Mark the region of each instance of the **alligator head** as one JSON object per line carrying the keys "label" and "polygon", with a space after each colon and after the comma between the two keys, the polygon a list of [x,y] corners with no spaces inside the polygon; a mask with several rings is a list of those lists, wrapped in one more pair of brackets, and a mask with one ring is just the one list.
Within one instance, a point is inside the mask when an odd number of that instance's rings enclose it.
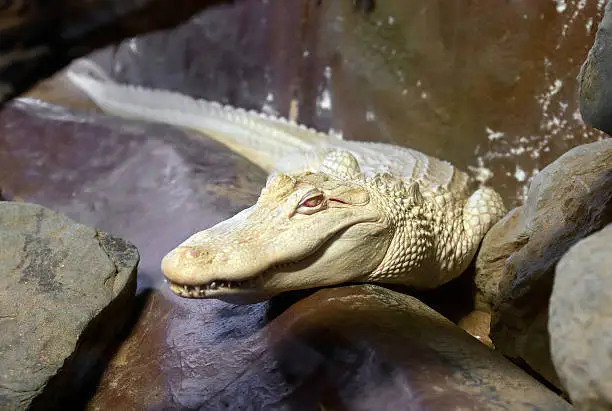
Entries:
{"label": "alligator head", "polygon": [[192,298],[214,298],[232,302],[251,303],[264,300],[285,291],[333,285],[362,279],[374,271],[384,258],[393,236],[385,217],[366,185],[355,158],[347,152],[333,152],[325,160],[319,171],[294,174],[277,174],[270,177],[256,204],[231,218],[192,236],[166,255],[162,262],[162,270],[173,291],[180,296]]}

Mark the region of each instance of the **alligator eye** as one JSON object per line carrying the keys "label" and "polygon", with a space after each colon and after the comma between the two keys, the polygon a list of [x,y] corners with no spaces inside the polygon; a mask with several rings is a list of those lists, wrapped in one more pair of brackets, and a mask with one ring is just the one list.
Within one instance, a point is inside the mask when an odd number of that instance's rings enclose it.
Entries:
{"label": "alligator eye", "polygon": [[301,206],[312,208],[317,206],[321,204],[323,200],[322,196],[316,196],[318,197],[313,197],[306,200],[307,201],[302,202]]}
{"label": "alligator eye", "polygon": [[324,204],[325,199],[323,193],[314,190],[305,195],[300,202],[296,210],[299,214],[312,214],[322,209]]}

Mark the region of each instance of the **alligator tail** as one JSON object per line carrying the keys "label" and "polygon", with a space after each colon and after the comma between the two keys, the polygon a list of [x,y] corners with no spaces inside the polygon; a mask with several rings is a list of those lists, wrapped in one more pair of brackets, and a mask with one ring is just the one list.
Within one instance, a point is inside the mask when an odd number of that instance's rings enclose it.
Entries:
{"label": "alligator tail", "polygon": [[275,170],[275,165],[283,158],[293,153],[308,151],[337,138],[285,119],[201,99],[197,99],[175,92],[145,88],[138,86],[117,83],[104,70],[91,60],[79,59],[70,66],[67,73],[67,78],[105,112],[122,117],[164,123],[204,133],[245,157],[269,172]]}

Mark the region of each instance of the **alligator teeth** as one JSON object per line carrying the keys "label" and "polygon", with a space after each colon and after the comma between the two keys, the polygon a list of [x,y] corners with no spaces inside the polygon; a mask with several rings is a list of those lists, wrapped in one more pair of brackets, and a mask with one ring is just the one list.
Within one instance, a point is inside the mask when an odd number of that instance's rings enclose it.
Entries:
{"label": "alligator teeth", "polygon": [[199,297],[197,296],[201,295],[201,288],[199,286],[195,286],[193,287],[192,287],[190,295],[193,297]]}
{"label": "alligator teeth", "polygon": [[166,280],[171,285],[171,289],[176,293],[184,297],[191,297],[196,298],[205,296],[207,291],[211,291],[223,289],[248,289],[256,287],[260,278],[260,277],[239,281],[214,280],[208,283],[199,285],[187,285],[176,283]]}

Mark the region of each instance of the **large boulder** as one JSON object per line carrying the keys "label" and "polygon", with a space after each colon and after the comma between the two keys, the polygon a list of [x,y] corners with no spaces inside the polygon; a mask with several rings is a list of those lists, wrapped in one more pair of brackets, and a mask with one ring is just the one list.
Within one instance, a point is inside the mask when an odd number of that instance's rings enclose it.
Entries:
{"label": "large boulder", "polygon": [[556,266],[556,274],[550,304],[548,327],[551,339],[551,351],[553,362],[561,380],[578,410],[612,410],[612,324],[612,234],[612,223],[602,230],[587,237],[571,247]]}
{"label": "large boulder", "polygon": [[580,108],[583,119],[589,124],[612,135],[612,93],[609,92],[612,88],[612,2],[607,2],[604,15],[599,25],[594,43],[587,56],[579,72]]}
{"label": "large boulder", "polygon": [[555,265],[570,247],[582,238],[600,229],[612,220],[612,140],[609,139],[576,147],[545,168],[534,179],[530,186],[525,204],[516,209],[495,225],[486,236],[476,261],[476,284],[481,308],[492,310],[492,322],[491,337],[496,347],[510,357],[520,358],[555,385],[560,385],[550,358],[547,324],[548,320],[548,305],[553,283]]}
{"label": "large boulder", "polygon": [[104,363],[104,354],[129,321],[136,282],[136,268],[139,258],[136,248],[121,239],[77,223],[60,214],[37,205],[17,202],[0,202],[0,330],[0,410],[40,409],[62,409],[79,402],[81,391],[94,382],[100,372],[96,368]]}
{"label": "large boulder", "polygon": [[[172,297],[168,300],[158,294],[146,305],[148,314],[136,333],[123,345],[104,377],[101,389],[90,403],[89,410],[107,410],[120,403],[123,410],[155,409],[244,410],[423,410],[469,409],[474,410],[571,410],[568,403],[498,353],[492,351],[416,298],[374,285],[357,285],[320,290],[300,300],[278,315],[287,302],[276,300],[269,304],[239,307],[217,302],[181,301]],[[110,390],[112,383],[130,389]]]}

